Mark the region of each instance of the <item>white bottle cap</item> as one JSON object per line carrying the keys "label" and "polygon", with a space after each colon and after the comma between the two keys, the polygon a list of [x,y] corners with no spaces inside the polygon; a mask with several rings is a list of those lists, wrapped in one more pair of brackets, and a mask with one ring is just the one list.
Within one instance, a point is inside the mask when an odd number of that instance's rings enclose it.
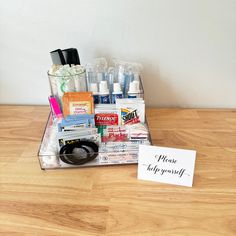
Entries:
{"label": "white bottle cap", "polygon": [[91,82],[90,87],[91,92],[96,93],[98,92],[98,88],[97,83],[92,83]]}
{"label": "white bottle cap", "polygon": [[118,94],[122,93],[121,88],[119,83],[114,83],[113,86],[113,94]]}
{"label": "white bottle cap", "polygon": [[109,94],[109,91],[107,85],[107,81],[101,81],[99,85],[99,88],[100,94]]}
{"label": "white bottle cap", "polygon": [[129,90],[128,93],[139,93],[139,86],[138,88],[139,84],[138,82],[138,84],[134,81],[132,82],[130,82]]}

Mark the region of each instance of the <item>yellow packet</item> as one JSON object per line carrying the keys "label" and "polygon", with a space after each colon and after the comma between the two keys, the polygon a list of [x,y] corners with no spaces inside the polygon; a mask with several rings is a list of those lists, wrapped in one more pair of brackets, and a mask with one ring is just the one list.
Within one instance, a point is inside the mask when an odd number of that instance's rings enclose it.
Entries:
{"label": "yellow packet", "polygon": [[92,92],[65,92],[62,98],[63,106],[63,114],[65,118],[68,115],[90,114],[92,114],[94,113],[94,105]]}

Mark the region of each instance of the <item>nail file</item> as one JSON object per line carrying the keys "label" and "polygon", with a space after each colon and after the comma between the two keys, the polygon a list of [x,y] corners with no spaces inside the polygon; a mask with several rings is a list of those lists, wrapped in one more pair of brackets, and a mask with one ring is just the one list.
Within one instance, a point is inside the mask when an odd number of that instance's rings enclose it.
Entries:
{"label": "nail file", "polygon": [[52,111],[55,116],[55,117],[59,118],[62,117],[62,113],[58,102],[56,98],[52,96],[49,96],[49,101],[51,108]]}

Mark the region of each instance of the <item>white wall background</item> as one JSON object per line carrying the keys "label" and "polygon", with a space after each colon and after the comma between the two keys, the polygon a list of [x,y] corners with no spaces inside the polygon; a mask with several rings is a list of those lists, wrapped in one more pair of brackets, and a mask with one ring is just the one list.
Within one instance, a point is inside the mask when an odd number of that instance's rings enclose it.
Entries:
{"label": "white wall background", "polygon": [[236,108],[236,0],[96,0],[40,0],[36,1],[28,0],[0,0],[0,104],[47,104],[47,97],[49,93],[49,87],[46,72],[51,64],[49,51],[59,48],[77,47],[82,63],[87,63],[91,58],[104,56],[110,59],[114,57],[127,60],[140,62],[144,65],[143,76],[146,102],[149,106],[208,107],[215,107]]}

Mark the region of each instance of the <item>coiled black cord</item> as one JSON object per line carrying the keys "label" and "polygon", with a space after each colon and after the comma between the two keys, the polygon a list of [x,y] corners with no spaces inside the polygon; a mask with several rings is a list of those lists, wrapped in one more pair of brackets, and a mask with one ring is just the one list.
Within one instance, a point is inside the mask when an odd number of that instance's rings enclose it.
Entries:
{"label": "coiled black cord", "polygon": [[[80,142],[70,143],[72,144],[67,144],[61,147],[60,152],[59,158],[64,162],[71,165],[81,165],[91,161],[97,157],[98,153],[98,146],[96,143],[89,141],[78,141]],[[76,148],[81,149],[85,151],[86,155],[86,157],[84,158],[80,158],[82,157],[77,155],[72,151]]]}

